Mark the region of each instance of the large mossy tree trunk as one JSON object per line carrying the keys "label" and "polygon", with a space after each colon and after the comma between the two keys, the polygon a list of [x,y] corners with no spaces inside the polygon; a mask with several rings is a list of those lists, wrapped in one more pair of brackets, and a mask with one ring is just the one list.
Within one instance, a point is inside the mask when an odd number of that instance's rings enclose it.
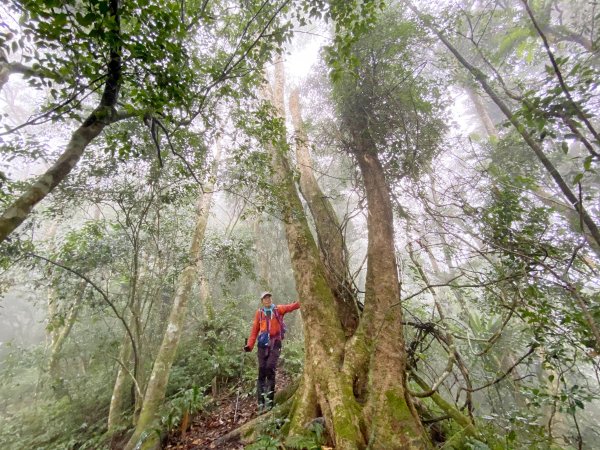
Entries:
{"label": "large mossy tree trunk", "polygon": [[[324,416],[327,429],[337,448],[341,450],[365,448],[365,442],[362,430],[363,426],[360,416],[360,406],[353,395],[351,379],[341,372],[346,338],[337,312],[336,299],[327,281],[325,270],[298,194],[287,154],[288,149],[284,130],[281,130],[279,142],[268,146],[271,154],[275,182],[278,188],[280,205],[297,291],[301,301],[305,340],[305,365],[300,386],[295,396],[290,414],[289,432],[292,436],[306,433],[305,424],[318,416]],[[279,115],[283,116],[283,80],[275,90]],[[264,96],[273,100],[271,92]]]}
{"label": "large mossy tree trunk", "polygon": [[[300,176],[299,180],[300,190],[309,208],[315,223],[320,254],[326,270],[325,274],[337,300],[338,313],[347,337],[352,335],[358,326],[359,312],[355,290],[351,281],[348,260],[348,253],[340,222],[331,203],[318,184],[314,175],[313,164],[309,148],[308,138],[301,114],[298,88],[290,93],[289,107],[294,128],[297,165]],[[275,70],[282,72],[283,65],[279,64]]]}
{"label": "large mossy tree trunk", "polygon": [[[391,202],[381,166],[364,139],[357,144],[355,153],[363,173],[369,206],[369,236],[367,288],[364,312],[355,334],[347,341],[339,316],[334,293],[327,280],[326,269],[312,234],[297,191],[287,155],[288,147],[282,130],[278,145],[269,145],[286,233],[298,293],[301,300],[305,339],[305,366],[300,385],[295,397],[290,414],[289,437],[306,432],[305,425],[317,416],[323,416],[330,438],[337,449],[392,449],[423,448],[428,446],[423,427],[408,395],[405,372],[405,352],[402,334],[401,310],[398,304],[400,289],[398,280],[394,249]],[[277,79],[272,98],[279,115],[283,117],[283,80]]]}
{"label": "large mossy tree trunk", "polygon": [[[400,287],[395,252],[392,203],[385,175],[369,133],[365,117],[361,116],[349,124],[352,132],[351,149],[358,163],[363,179],[368,207],[367,224],[368,230],[367,273],[365,289],[365,306],[356,341],[352,342],[350,349],[357,354],[368,352],[357,359],[357,375],[366,374],[366,379],[356,379],[357,386],[363,384],[366,397],[363,415],[366,422],[370,424],[369,448],[421,448],[427,445],[425,433],[406,386],[406,352],[403,335],[402,312],[400,305]],[[366,371],[361,370],[362,361],[367,361]]]}

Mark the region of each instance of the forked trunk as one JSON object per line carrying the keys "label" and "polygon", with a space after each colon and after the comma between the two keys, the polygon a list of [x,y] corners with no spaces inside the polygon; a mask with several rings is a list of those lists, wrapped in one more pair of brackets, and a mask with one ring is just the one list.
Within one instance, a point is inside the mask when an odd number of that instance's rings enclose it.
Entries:
{"label": "forked trunk", "polygon": [[[304,327],[306,361],[302,380],[294,401],[290,415],[289,431],[291,435],[306,433],[305,424],[321,414],[325,419],[327,429],[339,450],[364,448],[365,444],[361,429],[360,407],[353,395],[351,379],[340,372],[344,356],[345,336],[338,316],[335,298],[326,278],[324,265],[322,263],[299,197],[286,153],[287,145],[283,136],[278,146],[269,145],[275,176],[275,181],[281,190],[280,202],[290,256],[296,283],[296,287],[302,306],[302,316]],[[273,98],[268,92],[264,97]]]}
{"label": "forked trunk", "polygon": [[367,273],[365,289],[365,306],[357,334],[364,342],[354,342],[353,346],[368,350],[368,360],[367,379],[357,381],[365,384],[366,400],[364,410],[364,421],[369,424],[369,449],[421,448],[428,445],[423,427],[406,388],[406,353],[403,335],[402,312],[400,304],[400,287],[395,253],[392,204],[383,169],[366,131],[356,133],[353,137],[353,152],[358,162],[363,178],[368,204],[367,226],[368,230]]}
{"label": "forked trunk", "polygon": [[[339,317],[335,296],[327,280],[326,271],[310,229],[299,198],[286,154],[288,149],[283,134],[278,146],[269,145],[275,175],[281,194],[281,205],[290,255],[302,309],[305,339],[305,366],[302,380],[290,414],[289,434],[293,435],[306,433],[305,425],[317,415],[323,416],[330,436],[337,449],[391,449],[422,448],[428,445],[422,426],[406,390],[405,382],[405,352],[402,334],[401,311],[398,304],[399,288],[394,251],[391,202],[380,164],[376,157],[361,151],[356,153],[365,181],[369,206],[369,263],[364,313],[355,335],[347,343]],[[275,99],[281,98],[283,85],[275,85]],[[274,101],[281,115],[283,110],[281,102]]]}
{"label": "forked trunk", "polygon": [[358,326],[359,312],[355,291],[351,282],[348,261],[348,254],[341,225],[333,208],[328,198],[322,191],[314,175],[312,159],[310,155],[308,140],[301,115],[298,89],[291,92],[289,104],[295,132],[295,137],[297,164],[300,175],[300,190],[309,208],[315,224],[321,258],[325,266],[327,280],[336,297],[339,316],[346,335],[351,336]]}

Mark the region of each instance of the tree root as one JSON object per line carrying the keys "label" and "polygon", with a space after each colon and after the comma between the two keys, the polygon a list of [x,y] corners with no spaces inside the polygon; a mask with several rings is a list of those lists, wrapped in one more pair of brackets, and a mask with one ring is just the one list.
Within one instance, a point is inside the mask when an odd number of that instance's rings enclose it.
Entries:
{"label": "tree root", "polygon": [[282,403],[276,406],[271,410],[255,418],[214,441],[212,445],[216,448],[221,448],[233,442],[239,442],[245,445],[254,442],[256,438],[265,428],[273,420],[287,416],[291,408],[292,402],[292,398],[289,398]]}
{"label": "tree root", "polygon": [[[461,433],[477,438],[479,438],[479,433],[475,425],[471,422],[470,418],[459,411],[456,407],[452,405],[444,399],[435,391],[429,397],[436,405],[458,424],[462,427]],[[426,392],[431,390],[427,383],[413,371],[410,375],[416,383]]]}
{"label": "tree root", "polygon": [[293,401],[293,395],[297,392],[299,384],[299,379],[298,379],[285,388],[275,393],[275,407],[269,411],[257,417],[224,435],[213,442],[213,446],[217,448],[221,448],[225,445],[237,441],[246,444],[253,442],[262,429],[262,425],[268,424],[272,420],[288,415],[291,409]]}

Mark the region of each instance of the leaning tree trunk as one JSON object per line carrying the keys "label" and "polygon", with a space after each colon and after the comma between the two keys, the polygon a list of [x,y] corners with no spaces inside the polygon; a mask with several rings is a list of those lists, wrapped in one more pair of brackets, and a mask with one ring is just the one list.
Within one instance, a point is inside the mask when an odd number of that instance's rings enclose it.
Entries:
{"label": "leaning tree trunk", "polygon": [[117,120],[115,109],[120,88],[122,68],[121,59],[119,0],[109,0],[108,15],[117,23],[117,30],[109,33],[107,37],[112,42],[104,91],[99,105],[73,134],[64,152],[54,164],[42,175],[16,200],[0,215],[0,242],[4,241],[28,216],[36,204],[45,198],[71,171],[77,163],[90,142],[100,134],[106,125]]}
{"label": "leaning tree trunk", "polygon": [[[556,209],[564,217],[567,224],[571,231],[575,234],[583,234],[586,241],[592,250],[600,257],[600,243],[596,241],[590,231],[588,227],[581,227],[581,217],[577,210],[556,199],[554,195],[546,191],[541,186],[536,186],[533,192],[542,203],[549,207]],[[498,133],[496,128],[492,121],[479,93],[469,86],[465,84],[464,88],[475,107],[479,118],[485,129],[489,138],[498,139]]]}
{"label": "leaning tree trunk", "polygon": [[189,298],[194,283],[198,273],[197,261],[201,258],[201,248],[204,237],[209,216],[210,198],[210,193],[200,195],[197,207],[197,220],[189,252],[189,261],[179,277],[175,296],[162,342],[155,360],[149,382],[145,392],[142,408],[133,434],[125,447],[126,450],[138,449],[142,450],[159,448],[160,440],[157,434],[151,430],[157,425],[159,410],[164,401],[171,366],[174,360],[181,336]]}
{"label": "leaning tree trunk", "polygon": [[[468,70],[481,87],[498,107],[531,149],[554,181],[561,192],[581,218],[582,223],[586,226],[592,239],[600,246],[600,230],[593,216],[591,216],[578,197],[572,190],[553,164],[546,155],[542,147],[527,130],[508,106],[500,97],[488,82],[485,74],[467,61],[463,56],[448,40],[439,30],[434,27],[428,19],[424,16],[408,1],[407,5],[441,41],[463,67]],[[600,338],[596,335],[597,344],[600,345]]]}
{"label": "leaning tree trunk", "polygon": [[297,164],[300,175],[299,183],[301,192],[309,208],[315,224],[321,257],[326,269],[327,280],[337,300],[338,313],[347,337],[352,335],[358,326],[359,312],[356,295],[350,276],[348,260],[348,254],[342,229],[333,207],[319,186],[313,172],[313,164],[309,150],[308,140],[301,114],[299,100],[299,92],[296,88],[290,95],[289,105],[295,132],[295,137]]}
{"label": "leaning tree trunk", "polygon": [[[214,305],[213,301],[210,295],[210,290],[206,274],[206,270],[202,259],[199,254],[196,263],[198,275],[199,300],[201,304],[204,317],[207,320],[213,320],[215,316]],[[212,206],[215,184],[212,180],[204,185],[203,192],[198,208],[206,214],[205,220],[208,221],[208,216]],[[216,143],[216,153],[212,164],[211,171],[215,179],[217,179],[222,149],[219,140]]]}
{"label": "leaning tree trunk", "polygon": [[[499,108],[521,136],[534,153],[570,204],[580,217],[581,224],[586,226],[591,239],[600,247],[600,230],[595,219],[587,210],[580,199],[569,186],[555,166],[546,155],[541,145],[533,137],[488,82],[486,75],[467,61],[439,30],[434,27],[412,4],[408,3],[409,7],[442,42],[460,63],[464,67],[469,71],[482,88]],[[600,350],[600,329],[588,309],[587,305],[583,302],[575,290],[573,293],[577,304],[594,337],[594,347]],[[586,236],[585,228],[578,232]]]}
{"label": "leaning tree trunk", "polygon": [[299,388],[295,396],[290,416],[289,433],[293,435],[306,433],[305,425],[320,414],[324,417],[327,429],[339,450],[365,448],[365,441],[361,429],[360,406],[354,397],[351,379],[341,372],[344,355],[345,336],[337,313],[336,300],[326,278],[324,265],[321,260],[300,200],[286,153],[288,148],[282,131],[279,146],[268,145],[280,197],[280,204],[297,291],[302,305],[302,314],[305,336],[305,367]]}

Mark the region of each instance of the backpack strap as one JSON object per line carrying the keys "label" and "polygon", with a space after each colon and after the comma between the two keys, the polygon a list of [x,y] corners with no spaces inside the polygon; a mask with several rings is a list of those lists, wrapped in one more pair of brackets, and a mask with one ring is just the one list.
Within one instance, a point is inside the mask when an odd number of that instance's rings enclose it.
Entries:
{"label": "backpack strap", "polygon": [[270,320],[268,316],[267,316],[262,308],[259,308],[258,313],[259,311],[259,329],[260,331],[260,326],[262,323],[263,317],[264,315],[266,321],[267,327],[267,331],[269,334],[270,337]]}
{"label": "backpack strap", "polygon": [[286,329],[285,328],[285,324],[283,318],[283,317],[279,312],[277,306],[274,306],[273,310],[273,314],[274,316],[278,321],[280,326],[279,329],[279,336],[280,340],[283,340]]}

